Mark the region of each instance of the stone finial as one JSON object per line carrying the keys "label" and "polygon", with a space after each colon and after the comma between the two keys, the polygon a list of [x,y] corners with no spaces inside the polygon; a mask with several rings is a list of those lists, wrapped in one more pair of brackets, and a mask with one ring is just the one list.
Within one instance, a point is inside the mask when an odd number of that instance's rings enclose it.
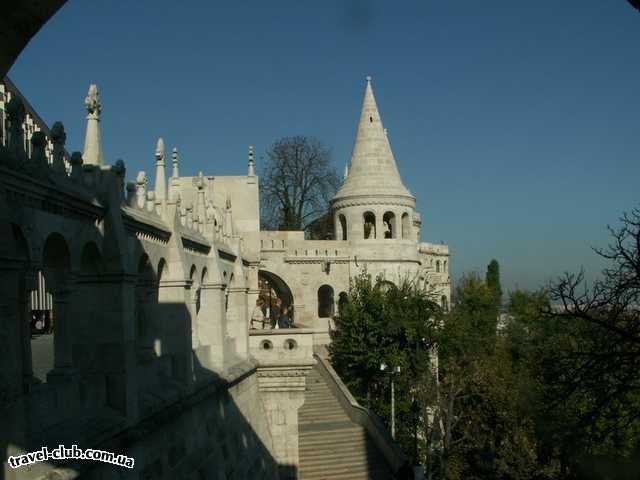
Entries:
{"label": "stone finial", "polygon": [[148,181],[146,175],[145,171],[140,171],[136,178],[137,200],[137,204],[138,208],[143,209],[145,208],[146,194],[146,186]]}
{"label": "stone finial", "polygon": [[154,212],[155,210],[155,195],[154,191],[147,191],[146,194],[146,210],[149,212]]}
{"label": "stone finial", "polygon": [[124,178],[124,177],[126,173],[126,167],[125,163],[123,159],[118,159],[112,168],[112,172],[113,172],[118,176]]}
{"label": "stone finial", "polygon": [[156,163],[160,163],[164,164],[165,148],[164,141],[162,137],[159,137],[156,144],[156,152],[155,150]]}
{"label": "stone finial", "polygon": [[21,164],[26,160],[26,156],[22,125],[25,119],[26,114],[24,105],[18,96],[13,96],[6,106],[6,112],[9,123],[9,133],[7,141],[8,151],[16,167]]}
{"label": "stone finial", "polygon": [[192,229],[193,227],[194,216],[193,207],[194,209],[193,204],[190,204],[190,205],[186,207],[186,224],[187,228]]}
{"label": "stone finial", "polygon": [[184,206],[180,206],[179,208],[180,222],[182,226],[186,226],[186,222],[187,218],[186,219],[187,213],[186,209]]}
{"label": "stone finial", "polygon": [[346,166],[345,167],[343,176],[343,180],[344,180],[348,177],[349,171],[348,163],[344,165]]}
{"label": "stone finial", "polygon": [[173,164],[172,177],[174,178],[178,178],[179,176],[179,159],[178,152],[177,148],[174,147],[172,153],[172,166]]}
{"label": "stone finial", "polygon": [[226,206],[224,223],[224,227],[223,234],[226,236],[233,236],[233,222],[231,204],[231,198],[229,194],[227,194],[226,201]]}
{"label": "stone finial", "polygon": [[89,88],[88,94],[85,100],[85,105],[88,113],[87,118],[87,125],[84,150],[83,156],[85,165],[94,165],[100,167],[104,164],[104,157],[102,147],[101,134],[99,124],[100,120],[101,106],[98,90],[96,84],[91,84]]}
{"label": "stone finial", "polygon": [[248,149],[248,176],[255,176],[255,172],[254,155],[253,147],[251,144]]}
{"label": "stone finial", "polygon": [[43,174],[48,168],[48,164],[45,152],[45,148],[47,143],[47,139],[42,131],[36,131],[31,135],[32,153],[31,158],[29,163],[31,172],[29,173]]}
{"label": "stone finial", "polygon": [[66,140],[66,134],[62,122],[56,120],[51,129],[51,140],[53,144],[53,149],[52,158],[53,156],[52,167],[53,171],[60,174],[66,174],[66,168],[64,158],[64,147]]}
{"label": "stone finial", "polygon": [[165,164],[165,148],[163,140],[161,136],[157,141],[156,149],[155,153],[156,163],[155,194],[156,200],[161,201],[165,200],[166,196]]}
{"label": "stone finial", "polygon": [[129,207],[133,208],[137,207],[138,198],[137,197],[137,182],[128,181],[126,185],[126,202]]}
{"label": "stone finial", "polygon": [[71,179],[75,181],[80,181],[81,179],[82,168],[83,162],[82,153],[78,151],[74,151],[71,156]]}
{"label": "stone finial", "polygon": [[367,83],[371,83],[372,79],[372,76],[371,75],[367,75],[365,78]]}
{"label": "stone finial", "polygon": [[195,187],[199,190],[203,190],[205,186],[205,181],[204,176],[202,171],[199,171],[198,175],[194,178],[193,183]]}
{"label": "stone finial", "polygon": [[99,116],[101,112],[101,104],[98,90],[96,84],[91,84],[88,91],[88,94],[85,98],[85,106],[87,109],[88,114],[93,115]]}

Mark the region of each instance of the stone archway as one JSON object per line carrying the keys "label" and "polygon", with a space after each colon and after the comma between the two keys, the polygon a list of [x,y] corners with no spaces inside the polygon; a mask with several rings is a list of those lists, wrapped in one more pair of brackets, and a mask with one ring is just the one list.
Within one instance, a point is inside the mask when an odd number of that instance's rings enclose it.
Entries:
{"label": "stone archway", "polygon": [[269,319],[272,325],[276,322],[283,308],[287,307],[289,311],[289,317],[293,322],[295,319],[295,313],[293,309],[294,301],[293,295],[290,288],[284,280],[279,276],[266,270],[259,270],[258,275],[258,280],[260,292],[259,297],[262,301],[265,308],[265,318]]}
{"label": "stone archway", "polygon": [[0,18],[0,46],[0,79],[5,76],[17,58],[33,37],[42,27],[64,4],[67,0],[23,0],[12,2],[3,10],[3,14]]}

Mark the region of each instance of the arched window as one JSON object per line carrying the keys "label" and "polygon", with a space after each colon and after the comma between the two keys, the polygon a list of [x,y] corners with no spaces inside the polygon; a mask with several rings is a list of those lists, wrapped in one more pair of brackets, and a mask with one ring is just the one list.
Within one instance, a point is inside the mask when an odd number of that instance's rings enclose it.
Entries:
{"label": "arched window", "polygon": [[443,272],[446,273],[447,273],[447,263],[446,259],[443,263]]}
{"label": "arched window", "polygon": [[322,285],[318,290],[318,317],[323,318],[332,317],[334,313],[334,292],[333,288],[329,285]]}
{"label": "arched window", "polygon": [[348,302],[348,294],[344,291],[339,294],[338,305],[338,314],[341,315],[343,314],[343,311]]}
{"label": "arched window", "polygon": [[446,296],[444,294],[441,298],[441,304],[443,311],[447,312],[449,308],[448,304],[448,300]]}
{"label": "arched window", "polygon": [[[69,298],[70,288],[69,284],[70,278],[71,255],[65,238],[60,233],[52,233],[47,239],[44,245],[42,257],[43,273],[47,286],[52,294],[54,326],[54,347],[53,352],[54,368],[67,368],[72,366],[72,359],[73,317],[69,314],[69,310],[63,307]],[[34,372],[43,365],[36,365],[36,358],[34,358]],[[62,348],[58,348],[59,338],[63,340],[59,343]]]}
{"label": "arched window", "polygon": [[340,214],[338,217],[339,230],[338,232],[339,234],[338,238],[342,240],[347,240],[347,224],[346,219],[344,215]]}
{"label": "arched window", "polygon": [[371,212],[367,212],[363,214],[364,228],[364,239],[376,239],[376,221],[375,214]]}
{"label": "arched window", "polygon": [[436,272],[439,273],[440,271],[440,260],[436,260]]}
{"label": "arched window", "polygon": [[402,238],[404,239],[408,239],[410,234],[410,222],[408,213],[404,212],[401,218],[402,230]]}
{"label": "arched window", "polygon": [[384,233],[384,238],[389,239],[397,237],[396,222],[396,218],[394,213],[389,211],[383,215]]}

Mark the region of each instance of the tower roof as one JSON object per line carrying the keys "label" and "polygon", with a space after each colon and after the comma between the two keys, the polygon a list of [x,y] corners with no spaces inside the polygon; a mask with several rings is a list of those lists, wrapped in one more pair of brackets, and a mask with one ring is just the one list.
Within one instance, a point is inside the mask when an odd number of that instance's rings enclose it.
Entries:
{"label": "tower roof", "polygon": [[371,83],[371,76],[366,76],[367,80],[361,114],[358,127],[357,134],[348,173],[340,189],[334,199],[350,196],[376,196],[380,195],[407,196],[413,198],[411,194],[402,182],[392,150],[377,107]]}

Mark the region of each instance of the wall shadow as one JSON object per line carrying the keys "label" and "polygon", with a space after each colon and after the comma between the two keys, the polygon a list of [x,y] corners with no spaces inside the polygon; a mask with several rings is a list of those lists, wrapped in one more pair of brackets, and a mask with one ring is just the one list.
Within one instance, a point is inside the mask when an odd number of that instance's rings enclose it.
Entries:
{"label": "wall shadow", "polygon": [[[269,450],[273,444],[259,394],[255,363],[228,352],[214,352],[226,361],[218,370],[206,365],[192,339],[194,311],[187,292],[184,302],[161,299],[162,269],[144,259],[149,246],[123,227],[123,171],[103,172],[102,194],[95,198],[67,177],[52,178],[47,166],[42,166],[38,176],[3,165],[0,157],[0,305],[3,313],[0,323],[0,419],[0,452],[4,466],[0,473],[0,480],[40,477],[54,470],[62,477],[75,470],[82,479],[161,479],[165,478],[240,479],[295,478],[295,467],[278,464]],[[34,379],[29,325],[28,294],[34,289],[33,278],[37,270],[42,268],[52,294],[55,320],[53,368],[42,383]],[[135,458],[133,470],[94,461],[53,461],[12,469],[6,466],[8,456],[35,451],[47,446],[50,450],[61,444],[108,451]],[[222,319],[203,316],[197,323],[220,323]],[[192,282],[185,277],[181,289],[190,290]]]}

